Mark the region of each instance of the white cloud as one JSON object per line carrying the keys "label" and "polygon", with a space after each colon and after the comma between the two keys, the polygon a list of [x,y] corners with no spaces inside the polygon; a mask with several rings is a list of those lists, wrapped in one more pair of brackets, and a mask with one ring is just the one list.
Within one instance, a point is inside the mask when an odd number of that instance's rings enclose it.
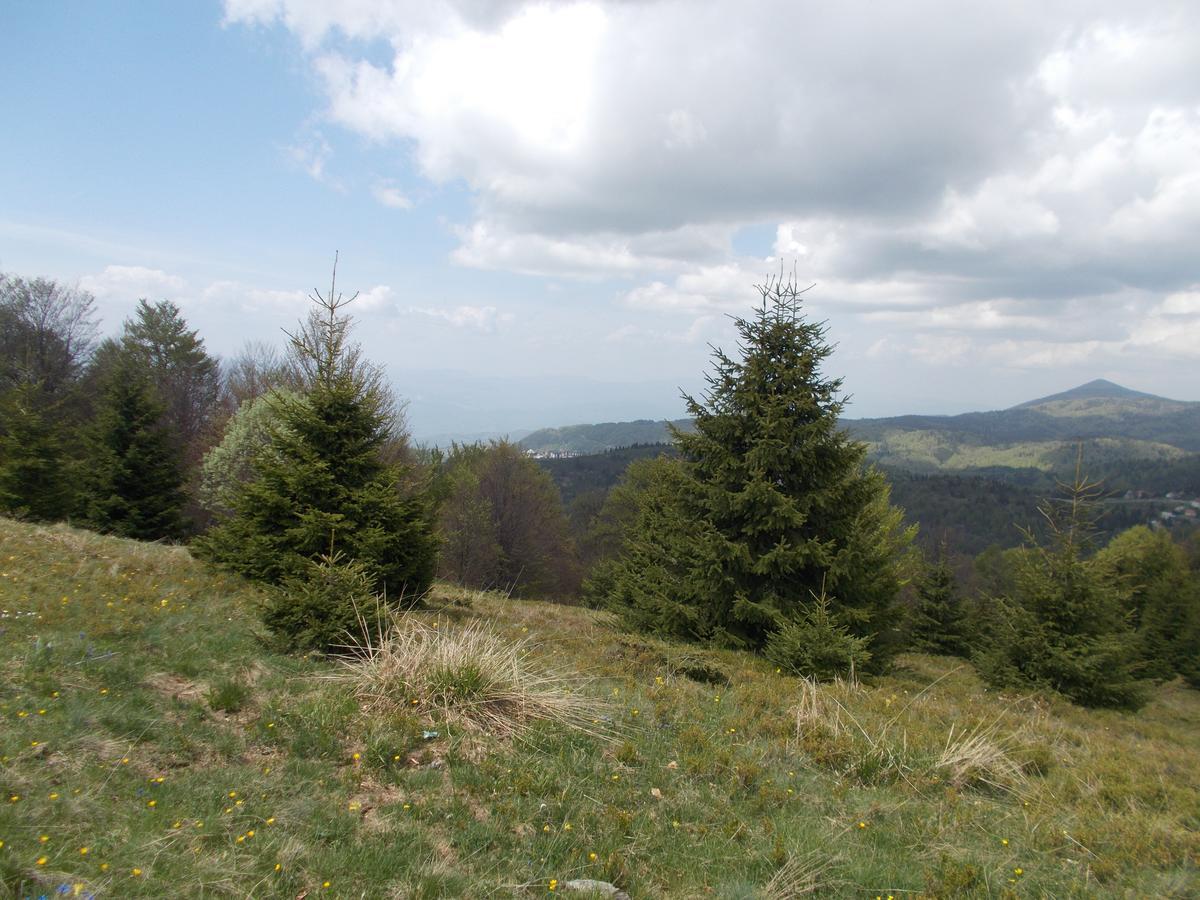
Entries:
{"label": "white cloud", "polygon": [[177,300],[185,290],[185,282],[181,277],[156,269],[140,266],[108,265],[98,274],[84,276],[80,281],[80,287],[101,299],[124,300],[131,304],[138,299],[156,300],[167,299]]}
{"label": "white cloud", "polygon": [[206,307],[255,314],[263,313],[279,319],[279,324],[289,327],[298,319],[304,316],[311,303],[308,290],[264,288],[230,280],[218,280],[207,285],[198,295]]}
{"label": "white cloud", "polygon": [[629,324],[619,327],[605,336],[605,341],[611,343],[640,342],[648,344],[660,344],[664,342],[676,344],[695,344],[705,339],[717,317],[709,315],[702,315],[693,319],[687,327],[681,330],[653,329]]}
{"label": "white cloud", "polygon": [[964,302],[958,305],[919,310],[888,309],[867,311],[860,314],[861,321],[893,326],[906,325],[930,329],[975,332],[1002,331],[1043,331],[1057,328],[1056,322],[1049,317],[1027,314],[1026,305],[1013,301],[989,301]]}
{"label": "white cloud", "polygon": [[285,148],[288,159],[313,179],[319,182],[330,182],[325,168],[333,153],[333,149],[321,133],[313,133],[302,138],[292,145]]}
{"label": "white cloud", "polygon": [[[895,355],[962,366],[1036,367],[1191,354],[1200,265],[1200,7],[1168,3],[1011,3],[976,12],[942,0],[816,7],[780,0],[747,0],[733,13],[727,4],[451,0],[323,3],[312,0],[226,0],[227,20],[265,26],[279,22],[297,35],[326,94],[325,118],[382,146],[392,145],[428,181],[466,186],[472,200],[451,259],[460,266],[615,282],[609,294],[639,320],[607,331],[612,341],[685,335],[698,317],[751,308],[755,285],[783,264],[803,282],[816,282],[809,309],[837,319],[862,357]],[[463,327],[494,327],[485,314],[412,310]],[[734,237],[774,229],[774,245],[746,250]],[[409,197],[382,182],[373,191],[380,203],[402,207]],[[770,52],[783,41],[801,36],[802,52]],[[675,316],[678,327],[647,327],[653,316]]]}
{"label": "white cloud", "polygon": [[244,292],[246,308],[255,310],[268,309],[290,312],[298,315],[303,315],[311,304],[308,293],[302,290],[287,290],[251,288]]}
{"label": "white cloud", "polygon": [[389,208],[407,210],[413,207],[413,201],[398,188],[389,182],[384,181],[375,183],[372,187],[372,195],[380,204]]}
{"label": "white cloud", "polygon": [[1157,308],[1156,312],[1161,315],[1200,315],[1200,289],[1172,294],[1166,297],[1161,305]]}
{"label": "white cloud", "polygon": [[372,312],[383,308],[391,301],[392,289],[386,285],[377,285],[369,289],[358,292],[353,304],[349,308],[350,312]]}
{"label": "white cloud", "polygon": [[1157,317],[1152,317],[1137,325],[1130,336],[1130,346],[1142,352],[1152,352],[1175,358],[1192,359],[1200,359],[1200,315],[1195,315],[1185,322]]}
{"label": "white cloud", "polygon": [[410,314],[443,321],[456,328],[474,330],[486,333],[494,333],[500,324],[512,321],[515,317],[510,313],[500,313],[495,306],[482,306],[461,305],[450,308],[410,307],[405,311]]}

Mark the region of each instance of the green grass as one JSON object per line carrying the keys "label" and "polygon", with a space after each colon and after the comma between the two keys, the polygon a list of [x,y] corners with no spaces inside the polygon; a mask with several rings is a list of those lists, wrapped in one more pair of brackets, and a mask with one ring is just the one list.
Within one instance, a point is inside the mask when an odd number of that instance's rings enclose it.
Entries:
{"label": "green grass", "polygon": [[[584,682],[592,728],[536,719],[506,738],[447,724],[437,703],[365,704],[335,662],[272,653],[257,618],[258,590],[192,560],[185,551],[0,520],[0,897],[54,896],[60,885],[99,897],[536,897],[579,877],[613,882],[634,897],[782,898],[796,896],[1196,896],[1200,891],[1200,694],[1171,683],[1138,715],[1084,711],[1052,698],[995,694],[958,660],[903,656],[892,675],[861,685],[811,686],[745,654],[709,652],[622,635],[590,610],[440,589],[420,623],[453,635],[474,624],[524,649],[530,670],[570,672]],[[459,697],[482,689],[462,671],[436,674]]]}

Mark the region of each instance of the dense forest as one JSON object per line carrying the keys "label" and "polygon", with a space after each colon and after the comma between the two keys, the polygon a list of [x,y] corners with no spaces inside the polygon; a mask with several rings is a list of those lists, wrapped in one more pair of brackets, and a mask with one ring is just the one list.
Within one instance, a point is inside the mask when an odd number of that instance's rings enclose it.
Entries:
{"label": "dense forest", "polygon": [[[989,468],[965,473],[926,473],[893,466],[883,466],[892,487],[892,501],[905,512],[906,521],[920,526],[918,542],[929,551],[944,543],[956,554],[974,556],[991,546],[1016,547],[1023,541],[1022,528],[1040,529],[1041,519],[1037,509],[1044,498],[1055,491],[1057,479],[1070,474],[1065,468],[1056,473],[1032,469]],[[1163,498],[1168,492],[1200,497],[1200,456],[1175,462],[1152,464],[1135,461],[1116,462],[1093,469],[1107,489],[1097,525],[1102,535],[1111,536],[1135,525],[1153,523],[1162,511],[1178,505]],[[537,460],[555,481],[571,521],[579,526],[603,504],[604,498],[634,460],[675,453],[671,444],[649,444],[611,450],[598,454]],[[1139,491],[1159,499],[1125,500],[1126,491]]]}

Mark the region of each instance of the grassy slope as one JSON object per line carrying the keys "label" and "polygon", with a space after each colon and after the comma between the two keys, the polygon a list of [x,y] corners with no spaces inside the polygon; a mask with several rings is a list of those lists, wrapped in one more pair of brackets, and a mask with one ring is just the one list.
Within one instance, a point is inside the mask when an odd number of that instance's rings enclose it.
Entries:
{"label": "grassy slope", "polygon": [[[326,895],[342,897],[545,896],[553,879],[596,878],[616,883],[635,897],[785,897],[810,884],[831,895],[1196,896],[1200,816],[1200,695],[1170,684],[1138,715],[1083,712],[1058,701],[989,694],[965,663],[919,656],[903,657],[894,674],[862,687],[820,688],[815,712],[798,729],[795,711],[803,686],[743,654],[705,654],[619,635],[587,610],[477,596],[468,607],[443,590],[435,615],[448,630],[467,618],[485,617],[504,635],[534,637],[544,664],[591,675],[588,692],[607,701],[609,741],[552,727],[534,728],[522,741],[490,744],[411,716],[380,720],[363,715],[346,685],[321,679],[329,663],[272,654],[262,645],[255,589],[194,562],[185,551],[104,538],[62,527],[35,528],[0,519],[0,890],[23,898],[66,888],[105,897]],[[979,725],[1026,772],[1024,785],[992,767],[1012,790],[995,789],[935,763],[948,741]],[[708,667],[728,672],[730,685],[702,683],[684,674]],[[790,859],[793,887],[766,885]]]}

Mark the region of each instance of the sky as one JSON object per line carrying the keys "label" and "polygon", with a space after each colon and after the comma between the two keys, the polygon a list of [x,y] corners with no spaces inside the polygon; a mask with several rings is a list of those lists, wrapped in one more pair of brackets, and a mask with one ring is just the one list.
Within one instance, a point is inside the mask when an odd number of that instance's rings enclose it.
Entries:
{"label": "sky", "polygon": [[534,427],[683,415],[682,391],[701,391],[713,346],[736,348],[732,316],[751,314],[763,280],[784,270],[808,286],[806,310],[836,346],[825,373],[842,378],[852,417],[1002,408],[1098,378],[1177,399],[1200,400],[1200,4],[1156,2],[799,2],[792,0],[531,3],[518,0],[258,0],[61,3],[17,1],[0,4],[0,272],[57,279],[93,293],[105,332],[115,333],[141,297],[175,301],[215,355],[232,356],[250,339],[277,343],[306,311],[312,289],[327,290],[336,251],[339,291],[355,293],[356,337],[408,401],[409,428],[417,439],[517,433]]}

